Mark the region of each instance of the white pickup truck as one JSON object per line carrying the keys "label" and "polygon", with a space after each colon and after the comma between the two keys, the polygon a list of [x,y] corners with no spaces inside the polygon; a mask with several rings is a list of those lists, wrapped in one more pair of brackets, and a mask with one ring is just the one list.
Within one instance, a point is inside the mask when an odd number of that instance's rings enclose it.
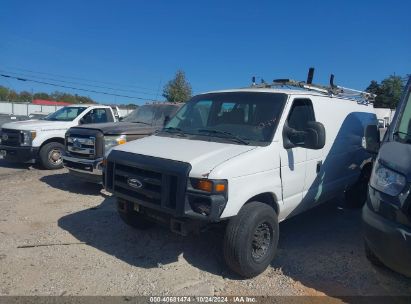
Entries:
{"label": "white pickup truck", "polygon": [[55,112],[39,120],[17,121],[3,124],[0,130],[0,159],[3,159],[14,162],[32,163],[39,161],[44,168],[49,169],[54,169],[63,168],[62,155],[64,152],[64,140],[66,131],[71,127],[84,124],[112,122],[116,121],[115,114],[111,106],[97,105],[81,105],[73,105],[62,108]]}

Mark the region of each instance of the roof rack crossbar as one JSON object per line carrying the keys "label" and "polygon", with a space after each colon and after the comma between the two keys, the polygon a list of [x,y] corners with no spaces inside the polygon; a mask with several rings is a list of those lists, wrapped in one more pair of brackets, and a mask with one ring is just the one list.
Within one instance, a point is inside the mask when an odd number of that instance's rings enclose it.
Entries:
{"label": "roof rack crossbar", "polygon": [[334,84],[334,76],[332,73],[330,76],[330,85],[328,86],[320,85],[311,83],[313,78],[314,70],[313,68],[310,68],[308,77],[307,82],[302,81],[298,81],[291,79],[275,79],[270,83],[266,83],[256,84],[254,77],[253,80],[252,87],[257,88],[289,87],[292,87],[316,92],[332,97],[338,97],[342,99],[352,100],[363,103],[370,103],[374,102],[376,95],[368,92],[352,89],[340,86]]}

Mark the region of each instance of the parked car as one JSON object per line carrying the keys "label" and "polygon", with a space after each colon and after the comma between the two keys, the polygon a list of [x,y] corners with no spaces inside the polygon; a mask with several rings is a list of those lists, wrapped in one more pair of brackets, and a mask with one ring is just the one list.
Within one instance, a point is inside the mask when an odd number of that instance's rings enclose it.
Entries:
{"label": "parked car", "polygon": [[[367,203],[363,209],[364,234],[366,255],[371,262],[379,265],[383,264],[394,270],[407,276],[411,277],[411,198],[410,194],[411,186],[411,77],[410,77],[401,101],[379,151],[372,173],[369,184],[369,190]],[[377,152],[378,146],[372,144],[371,152]]]}
{"label": "parked car", "polygon": [[99,123],[108,122],[114,122],[115,118],[111,107],[100,105],[81,105],[83,104],[64,107],[53,113],[48,115],[40,120],[32,120],[11,122],[3,124],[0,134],[0,157],[9,161],[29,163],[40,161],[41,165],[47,169],[57,169],[63,166],[61,157],[64,152],[64,137],[66,132],[70,127],[81,124]]}
{"label": "parked car", "polygon": [[113,147],[140,138],[153,134],[157,130],[162,128],[165,121],[172,117],[182,104],[174,103],[158,103],[156,104],[147,104],[140,107],[132,112],[120,122],[116,122],[100,124],[83,125],[70,128],[66,134],[66,141],[65,154],[63,158],[64,165],[72,175],[82,178],[87,181],[97,183],[102,183],[102,164],[104,155]]}
{"label": "parked car", "polygon": [[[235,272],[245,277],[252,277],[264,271],[275,256],[279,235],[279,222],[287,219],[333,198],[346,190],[357,204],[364,204],[367,188],[364,176],[370,173],[372,157],[362,146],[362,140],[366,126],[371,125],[377,126],[377,119],[371,104],[362,104],[355,100],[332,94],[334,85],[327,89],[307,83],[284,80],[279,80],[272,84],[255,85],[249,88],[212,92],[195,96],[155,135],[114,147],[108,155],[105,170],[105,188],[117,197],[117,208],[122,219],[128,224],[137,228],[145,228],[153,222],[166,225],[173,231],[184,235],[207,228],[212,223],[225,222],[224,255],[227,265]],[[297,89],[286,89],[294,85]]]}
{"label": "parked car", "polygon": [[5,114],[0,114],[0,128],[4,123],[11,122],[26,120],[27,120],[30,118],[24,115]]}

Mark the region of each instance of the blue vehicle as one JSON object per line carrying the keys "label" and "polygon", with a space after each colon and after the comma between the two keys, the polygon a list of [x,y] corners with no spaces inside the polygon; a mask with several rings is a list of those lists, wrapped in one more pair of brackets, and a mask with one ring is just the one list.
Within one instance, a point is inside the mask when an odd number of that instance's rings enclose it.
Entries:
{"label": "blue vehicle", "polygon": [[[402,99],[397,108],[395,116],[385,136],[378,152],[372,172],[369,184],[368,198],[362,214],[364,226],[365,250],[368,259],[375,264],[384,265],[406,276],[411,277],[411,76],[406,86]],[[378,148],[374,146],[375,153]]]}

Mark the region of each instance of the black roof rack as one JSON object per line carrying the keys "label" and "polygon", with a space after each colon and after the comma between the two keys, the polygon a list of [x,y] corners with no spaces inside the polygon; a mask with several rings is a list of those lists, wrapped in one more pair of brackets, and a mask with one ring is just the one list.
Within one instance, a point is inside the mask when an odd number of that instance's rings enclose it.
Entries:
{"label": "black roof rack", "polygon": [[310,68],[308,74],[307,81],[298,81],[291,79],[274,79],[271,83],[267,83],[263,81],[260,85],[255,82],[255,77],[252,78],[252,88],[265,88],[282,87],[295,88],[305,90],[312,91],[332,97],[337,97],[341,99],[353,100],[359,103],[364,103],[366,104],[374,102],[376,95],[368,92],[352,89],[340,86],[334,84],[334,76],[332,73],[330,76],[330,82],[329,86],[314,84],[312,82],[314,74],[314,68]]}

